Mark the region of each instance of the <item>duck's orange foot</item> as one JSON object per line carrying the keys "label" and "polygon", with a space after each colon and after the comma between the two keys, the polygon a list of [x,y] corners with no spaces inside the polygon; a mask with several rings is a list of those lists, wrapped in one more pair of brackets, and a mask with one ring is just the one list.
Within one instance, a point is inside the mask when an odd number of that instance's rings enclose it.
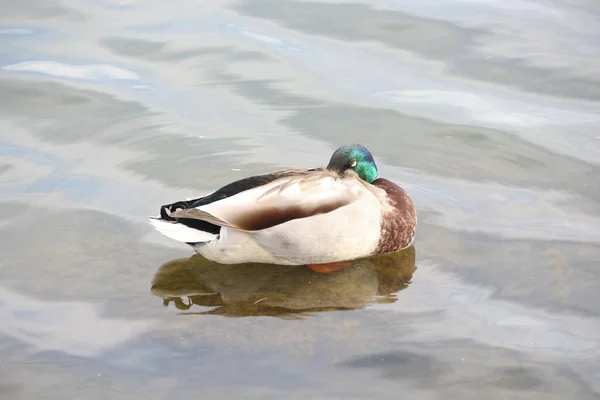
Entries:
{"label": "duck's orange foot", "polygon": [[350,266],[352,264],[346,261],[344,262],[340,262],[321,264],[307,264],[307,267],[313,271],[320,273],[331,273]]}

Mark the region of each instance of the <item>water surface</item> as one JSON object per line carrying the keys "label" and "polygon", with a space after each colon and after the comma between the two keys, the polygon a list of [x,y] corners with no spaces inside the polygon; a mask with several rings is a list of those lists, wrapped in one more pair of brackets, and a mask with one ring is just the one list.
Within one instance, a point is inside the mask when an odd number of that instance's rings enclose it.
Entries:
{"label": "water surface", "polygon": [[[131,0],[32,0],[5,3],[0,14],[0,347],[0,398],[164,399],[191,396],[206,398],[408,398],[600,399],[600,77],[600,9],[595,2],[577,1],[320,1],[268,0],[163,2]],[[323,166],[339,144],[359,141],[374,153],[382,175],[403,185],[417,204],[420,225],[414,247],[398,254],[355,261],[349,269],[333,275],[317,275],[306,269],[259,265],[218,267],[152,230],[146,220],[160,205],[213,190],[235,179],[280,168]]]}

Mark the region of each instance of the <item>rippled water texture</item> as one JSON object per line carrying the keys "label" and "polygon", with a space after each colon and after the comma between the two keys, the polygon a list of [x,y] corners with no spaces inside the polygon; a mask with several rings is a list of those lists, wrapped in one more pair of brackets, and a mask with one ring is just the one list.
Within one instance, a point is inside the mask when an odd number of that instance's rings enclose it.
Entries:
{"label": "rippled water texture", "polygon": [[[600,3],[581,0],[516,1],[433,0],[407,1],[184,0],[170,3],[154,0],[3,0],[0,23],[0,399],[173,399],[177,398],[354,399],[600,399]],[[214,190],[235,179],[280,168],[324,166],[338,144],[359,141],[375,154],[381,174],[405,187],[417,205],[420,225],[414,247],[398,254],[361,260],[336,275],[316,275],[307,269],[259,265],[218,267],[153,230],[146,220],[163,204]]]}

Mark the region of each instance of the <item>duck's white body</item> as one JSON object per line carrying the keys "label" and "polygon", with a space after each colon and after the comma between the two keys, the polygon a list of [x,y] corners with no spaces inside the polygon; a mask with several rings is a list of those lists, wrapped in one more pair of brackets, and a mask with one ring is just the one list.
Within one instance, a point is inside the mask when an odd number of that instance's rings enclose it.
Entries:
{"label": "duck's white body", "polygon": [[[334,262],[364,257],[374,253],[379,243],[382,213],[382,207],[386,204],[384,191],[355,177],[354,171],[347,171],[348,177],[342,177],[328,171],[314,171],[285,177],[205,205],[175,212],[173,216],[200,218],[221,226],[220,233],[214,234],[192,228],[178,222],[155,218],[150,221],[158,231],[173,239],[188,243],[202,256],[217,263],[228,264],[255,262],[288,265],[298,265]],[[297,218],[262,229],[251,229],[260,224],[261,215],[268,219],[274,214],[284,215],[286,213],[310,215],[306,217]],[[319,209],[335,208],[331,211],[315,214]]]}

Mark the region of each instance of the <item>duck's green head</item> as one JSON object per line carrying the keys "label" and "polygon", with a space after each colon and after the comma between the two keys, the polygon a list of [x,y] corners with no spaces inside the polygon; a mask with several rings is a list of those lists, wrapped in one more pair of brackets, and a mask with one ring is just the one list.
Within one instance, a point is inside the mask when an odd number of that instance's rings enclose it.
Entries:
{"label": "duck's green head", "polygon": [[358,174],[360,178],[369,183],[372,183],[378,176],[378,170],[372,155],[367,148],[359,144],[350,144],[339,147],[333,154],[326,169],[339,172],[342,172],[348,169],[352,169]]}

